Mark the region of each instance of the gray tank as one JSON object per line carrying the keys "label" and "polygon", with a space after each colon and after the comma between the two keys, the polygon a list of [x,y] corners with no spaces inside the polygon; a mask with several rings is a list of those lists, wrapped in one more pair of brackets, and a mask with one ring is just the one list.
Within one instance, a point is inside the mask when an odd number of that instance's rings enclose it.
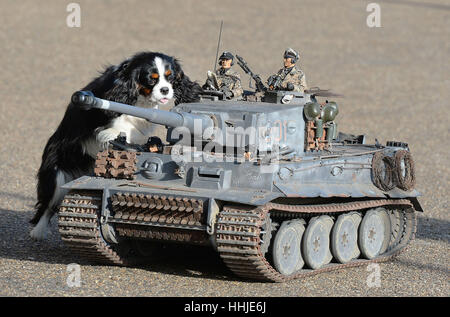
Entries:
{"label": "gray tank", "polygon": [[262,101],[224,101],[216,94],[207,95],[198,103],[181,104],[168,111],[141,108],[103,100],[83,92],[76,92],[71,100],[83,107],[99,108],[144,118],[168,128],[166,142],[155,147],[151,142],[144,145],[128,144],[123,136],[112,142],[112,147],[98,154],[94,176],[85,176],[64,185],[69,191],[61,205],[59,213],[59,230],[65,243],[77,253],[94,261],[109,264],[130,265],[138,261],[149,261],[161,244],[172,242],[210,246],[215,249],[228,267],[236,274],[244,278],[279,282],[332,270],[388,260],[403,250],[414,237],[416,226],[416,211],[423,211],[417,199],[420,194],[415,188],[414,164],[407,143],[390,141],[385,145],[365,143],[364,137],[338,133],[335,119],[338,113],[337,103],[330,101],[319,103],[316,98],[324,91],[317,90],[304,93],[265,91]]}

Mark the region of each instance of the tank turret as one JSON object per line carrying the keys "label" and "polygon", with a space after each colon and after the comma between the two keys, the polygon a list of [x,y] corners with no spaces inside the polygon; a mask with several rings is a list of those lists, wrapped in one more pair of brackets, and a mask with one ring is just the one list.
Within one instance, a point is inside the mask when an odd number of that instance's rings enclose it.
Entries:
{"label": "tank turret", "polygon": [[[325,143],[329,144],[337,136],[334,121],[338,111],[336,103],[330,103],[322,106],[317,103],[312,95],[297,92],[267,91],[264,102],[253,102],[237,101],[232,103],[225,101],[216,101],[182,104],[169,111],[142,108],[100,99],[87,92],[76,92],[71,99],[77,105],[87,108],[98,108],[147,119],[151,122],[168,126],[167,141],[171,144],[196,144],[198,150],[202,150],[207,141],[210,147],[214,145],[214,152],[224,152],[231,149],[240,154],[249,153],[255,158],[259,158],[282,149],[292,155],[301,156],[305,154],[305,137],[306,125],[310,120],[308,115],[312,106],[317,108],[318,114],[312,120],[318,127],[309,127],[317,130],[316,137],[321,143],[320,149],[325,148]],[[332,125],[333,129],[325,136],[325,131]],[[289,96],[288,102],[284,101]]]}

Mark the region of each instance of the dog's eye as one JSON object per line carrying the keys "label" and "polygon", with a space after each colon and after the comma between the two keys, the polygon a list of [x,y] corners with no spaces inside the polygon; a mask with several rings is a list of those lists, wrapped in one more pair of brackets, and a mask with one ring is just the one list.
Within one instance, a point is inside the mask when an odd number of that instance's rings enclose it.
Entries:
{"label": "dog's eye", "polygon": [[170,71],[172,70],[168,70],[165,72],[165,76],[170,76],[172,72]]}
{"label": "dog's eye", "polygon": [[159,78],[159,74],[157,73],[152,73],[151,76],[151,78],[155,79]]}

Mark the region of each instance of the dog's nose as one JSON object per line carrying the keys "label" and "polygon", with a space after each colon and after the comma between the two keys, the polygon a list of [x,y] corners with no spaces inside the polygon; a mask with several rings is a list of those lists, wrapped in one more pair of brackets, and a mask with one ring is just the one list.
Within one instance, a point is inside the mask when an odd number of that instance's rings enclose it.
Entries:
{"label": "dog's nose", "polygon": [[167,95],[169,92],[169,88],[167,87],[162,87],[160,90],[163,95]]}

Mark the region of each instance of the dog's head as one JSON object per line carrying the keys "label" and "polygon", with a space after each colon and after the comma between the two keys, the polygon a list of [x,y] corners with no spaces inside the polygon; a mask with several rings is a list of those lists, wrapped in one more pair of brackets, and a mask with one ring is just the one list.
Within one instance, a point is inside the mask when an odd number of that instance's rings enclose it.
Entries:
{"label": "dog's head", "polygon": [[141,52],[123,62],[115,68],[116,79],[114,80],[113,87],[105,97],[110,100],[134,105],[139,96],[143,96],[154,105],[162,105],[166,104],[173,98],[180,99],[175,103],[197,100],[200,87],[198,84],[191,82],[187,76],[185,76],[178,61],[174,58],[161,53],[147,52]]}

